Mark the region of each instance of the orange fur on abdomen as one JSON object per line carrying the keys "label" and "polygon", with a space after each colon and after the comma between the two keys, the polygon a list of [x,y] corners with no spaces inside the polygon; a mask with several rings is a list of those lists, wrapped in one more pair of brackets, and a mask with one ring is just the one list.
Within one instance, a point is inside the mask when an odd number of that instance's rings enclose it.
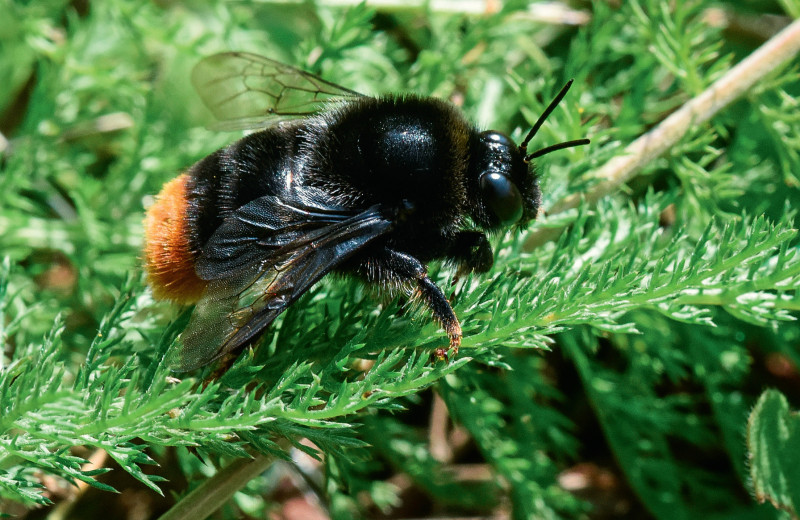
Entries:
{"label": "orange fur on abdomen", "polygon": [[196,253],[192,249],[190,241],[190,232],[187,211],[189,203],[187,199],[187,183],[189,179],[188,174],[183,174],[164,185],[152,207],[148,210],[145,220],[145,266],[154,294],[157,298],[166,298],[182,303],[192,303],[197,301],[205,289],[207,284],[196,275],[195,268]]}

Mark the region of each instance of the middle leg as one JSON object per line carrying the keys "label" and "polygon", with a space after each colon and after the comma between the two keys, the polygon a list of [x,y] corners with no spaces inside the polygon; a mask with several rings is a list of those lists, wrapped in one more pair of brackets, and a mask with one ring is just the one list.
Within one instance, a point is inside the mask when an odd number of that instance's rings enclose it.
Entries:
{"label": "middle leg", "polygon": [[449,349],[438,347],[434,355],[439,359],[444,360],[448,359],[448,349],[456,356],[461,343],[462,333],[460,324],[450,304],[442,291],[427,275],[427,268],[416,257],[387,248],[382,248],[358,264],[356,270],[370,282],[376,282],[393,285],[411,290],[420,298],[431,311],[436,319],[443,327],[449,338]]}

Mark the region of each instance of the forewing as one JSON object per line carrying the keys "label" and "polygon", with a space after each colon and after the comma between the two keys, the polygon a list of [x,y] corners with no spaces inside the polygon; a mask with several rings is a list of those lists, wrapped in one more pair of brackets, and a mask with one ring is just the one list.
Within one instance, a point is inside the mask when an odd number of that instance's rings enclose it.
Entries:
{"label": "forewing", "polygon": [[[198,368],[228,353],[237,351],[259,336],[273,320],[326,274],[369,243],[389,230],[392,223],[382,216],[377,206],[363,212],[336,222],[317,227],[312,218],[306,226],[307,233],[288,244],[263,246],[261,257],[237,266],[232,275],[212,278],[205,296],[198,304],[181,339],[182,343],[170,363],[174,370],[186,371]],[[247,247],[243,241],[240,251],[252,249],[259,239],[253,239]],[[220,227],[217,233],[228,234]]]}
{"label": "forewing", "polygon": [[202,60],[196,65],[192,73],[192,81],[202,100],[220,122],[219,128],[234,130],[263,127],[281,120],[313,114],[327,101],[358,98],[362,94],[327,81],[315,75],[289,65],[254,54],[242,52],[231,52],[213,55]]}
{"label": "forewing", "polygon": [[[260,264],[270,259],[280,259],[295,250],[330,233],[328,226],[338,224],[358,215],[355,211],[330,206],[307,198],[303,200],[285,194],[281,196],[267,195],[256,199],[233,212],[213,234],[197,261],[196,272],[201,279],[208,281],[231,277],[255,264]],[[305,187],[302,194],[307,195],[313,190]]]}

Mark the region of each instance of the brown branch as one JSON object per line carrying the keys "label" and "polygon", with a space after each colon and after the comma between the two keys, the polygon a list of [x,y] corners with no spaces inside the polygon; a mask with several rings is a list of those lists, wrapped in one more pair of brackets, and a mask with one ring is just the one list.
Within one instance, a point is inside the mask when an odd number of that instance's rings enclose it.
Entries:
{"label": "brown branch", "polygon": [[[572,194],[557,202],[547,213],[553,215],[578,207],[583,199],[590,204],[616,191],[620,186],[634,178],[645,166],[669,150],[693,127],[704,123],[745,94],[759,81],[794,58],[800,50],[800,20],[796,20],[764,44],[697,96],[686,103],[654,128],[631,143],[622,154],[611,159],[596,171],[593,176],[601,181],[588,192],[580,194]],[[550,228],[541,228],[531,232],[526,241],[526,246],[532,248],[557,237],[562,230]]]}

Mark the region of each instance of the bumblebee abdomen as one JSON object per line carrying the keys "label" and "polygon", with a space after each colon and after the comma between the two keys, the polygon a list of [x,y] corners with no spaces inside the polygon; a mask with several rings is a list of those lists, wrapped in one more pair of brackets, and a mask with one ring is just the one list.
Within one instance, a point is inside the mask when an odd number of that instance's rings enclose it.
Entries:
{"label": "bumblebee abdomen", "polygon": [[290,174],[287,135],[292,130],[287,126],[252,134],[198,161],[183,174],[164,185],[153,206],[148,210],[145,222],[145,266],[156,297],[169,299],[186,304],[198,301],[207,287],[207,282],[198,277],[195,270],[197,259],[202,253],[208,241],[227,216],[238,208],[263,195],[278,193],[286,184],[286,175]]}
{"label": "bumblebee abdomen", "polygon": [[197,301],[203,293],[207,284],[196,275],[195,262],[198,253],[192,245],[192,234],[189,207],[189,174],[183,174],[164,185],[155,202],[148,210],[145,220],[145,266],[154,294],[157,298],[166,298],[182,303],[192,303]]}

